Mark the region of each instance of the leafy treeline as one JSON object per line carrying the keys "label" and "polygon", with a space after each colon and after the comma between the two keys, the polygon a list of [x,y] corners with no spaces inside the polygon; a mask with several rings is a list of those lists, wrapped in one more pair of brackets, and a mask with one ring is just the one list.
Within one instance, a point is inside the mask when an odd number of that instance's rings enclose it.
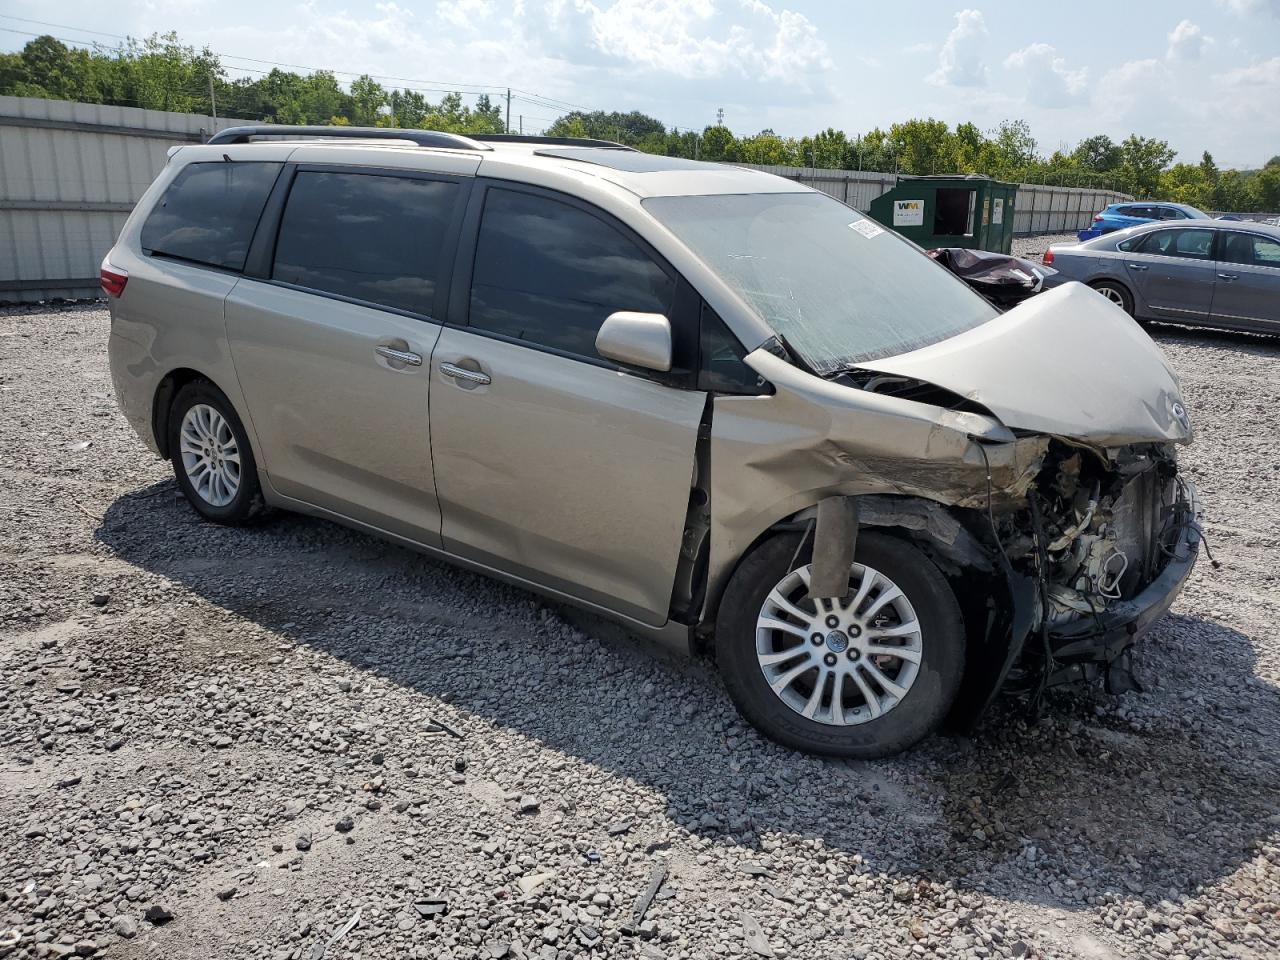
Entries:
{"label": "leafy treeline", "polygon": [[40,97],[230,117],[289,124],[340,124],[412,127],[463,133],[502,133],[505,129],[502,111],[483,95],[471,107],[463,104],[461,93],[449,93],[433,104],[417,90],[388,90],[366,75],[342,88],[332,72],[320,71],[304,75],[276,68],[256,78],[229,78],[216,53],[181,45],[175,33],[128,41],[122,48],[97,47],[91,50],[69,47],[49,35],[30,40],[20,53],[0,54],[0,95]]}
{"label": "leafy treeline", "polygon": [[1165,141],[1133,135],[1118,144],[1104,134],[1085,139],[1069,152],[1056,150],[1047,158],[1039,154],[1027,121],[1006,121],[987,134],[969,122],[953,127],[938,119],[913,119],[851,138],[836,128],[801,138],[780,137],[771,130],[738,138],[725,126],[709,126],[700,132],[667,130],[659,121],[640,113],[597,113],[572,113],[562,117],[546,131],[551,135],[586,136],[617,140],[646,151],[708,160],[916,174],[977,173],[1012,181],[1109,188],[1141,197],[1178,201],[1213,211],[1280,210],[1280,156],[1273,157],[1261,171],[1219,170],[1207,150],[1198,164],[1172,163],[1175,153]]}
{"label": "leafy treeline", "polygon": [[[549,135],[594,137],[622,142],[648,152],[709,160],[922,174],[976,172],[1008,180],[1110,188],[1138,196],[1174,200],[1217,211],[1280,210],[1280,156],[1273,157],[1261,170],[1219,170],[1207,150],[1198,163],[1174,163],[1175,153],[1164,140],[1131,135],[1118,144],[1106,135],[1088,137],[1073,148],[1042,155],[1026,121],[1007,121],[986,133],[969,122],[953,127],[937,119],[913,119],[852,137],[835,128],[800,138],[780,137],[771,130],[737,137],[723,124],[681,132],[644,113],[569,112],[546,129]],[[387,89],[367,75],[343,88],[329,71],[300,74],[276,68],[256,78],[229,78],[216,53],[182,45],[171,32],[114,48],[74,49],[47,35],[30,41],[20,53],[0,54],[0,93],[208,114],[216,108],[218,115],[289,124],[343,124],[426,128],[461,133],[504,132],[503,110],[483,94],[466,106],[460,93],[446,93],[435,103],[415,89]]]}

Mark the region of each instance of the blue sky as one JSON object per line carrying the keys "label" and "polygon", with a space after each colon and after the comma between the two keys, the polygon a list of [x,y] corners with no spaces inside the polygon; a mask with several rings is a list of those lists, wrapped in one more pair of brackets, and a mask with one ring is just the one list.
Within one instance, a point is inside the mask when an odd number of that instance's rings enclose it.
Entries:
{"label": "blue sky", "polygon": [[[974,122],[986,130],[1005,118],[1025,118],[1045,153],[1097,132],[1119,138],[1131,132],[1168,139],[1183,159],[1195,161],[1207,147],[1222,166],[1257,166],[1280,151],[1280,0],[1199,0],[1195,2],[1077,2],[863,3],[832,0],[309,0],[264,3],[254,0],[0,0],[0,49],[17,49],[36,30],[71,39],[114,41],[85,31],[139,35],[176,29],[185,40],[223,53],[228,67],[266,68],[231,56],[374,74],[475,91],[507,87],[587,108],[638,109],[683,128],[710,124],[722,107],[727,125],[740,135],[769,127],[784,135],[801,135],[830,125],[855,133],[915,115]],[[525,114],[525,131],[536,130],[558,114],[527,99],[513,103],[513,117]],[[52,22],[66,27],[41,27],[12,17]]]}

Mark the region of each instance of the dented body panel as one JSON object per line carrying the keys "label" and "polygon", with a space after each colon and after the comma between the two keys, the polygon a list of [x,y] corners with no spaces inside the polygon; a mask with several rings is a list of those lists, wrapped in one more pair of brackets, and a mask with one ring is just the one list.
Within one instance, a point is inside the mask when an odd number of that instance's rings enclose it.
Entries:
{"label": "dented body panel", "polygon": [[[874,378],[816,377],[764,347],[746,360],[774,389],[767,397],[715,396],[711,429],[710,551],[704,620],[714,616],[717,600],[741,557],[773,528],[816,530],[814,577],[827,588],[829,557],[839,557],[840,512],[817,505],[849,497],[857,524],[896,529],[920,545],[954,582],[976,585],[986,607],[970,612],[970,665],[955,712],[971,722],[1011,675],[1026,691],[1122,670],[1122,657],[1138,635],[1172,603],[1193,566],[1199,542],[1194,494],[1177,476],[1173,447],[1192,438],[1177,381],[1159,350],[1128,317],[1088,289],[1073,284],[1040,296],[971,331],[914,352],[859,365]],[[882,384],[911,386],[912,396],[876,392]]]}
{"label": "dented body panel", "polygon": [[1178,382],[1161,351],[1135,321],[1114,304],[1080,284],[1071,283],[1042,294],[979,327],[920,350],[861,364],[864,368],[932,383],[982,405],[1008,427],[1065,437],[1100,447],[1151,441],[1187,442],[1192,438],[1189,423],[1174,410],[1182,408]]}
{"label": "dented body panel", "polygon": [[[1049,440],[1042,436],[1018,438],[992,418],[862,391],[812,376],[767,351],[757,350],[746,361],[775,387],[772,396],[716,396],[711,431],[711,548],[708,581],[708,596],[717,598],[738,559],[767,529],[828,497],[879,494],[921,498],[950,506],[985,507],[989,463],[993,500],[1005,506],[1021,501],[1034,479]],[[993,441],[979,445],[975,436]]]}

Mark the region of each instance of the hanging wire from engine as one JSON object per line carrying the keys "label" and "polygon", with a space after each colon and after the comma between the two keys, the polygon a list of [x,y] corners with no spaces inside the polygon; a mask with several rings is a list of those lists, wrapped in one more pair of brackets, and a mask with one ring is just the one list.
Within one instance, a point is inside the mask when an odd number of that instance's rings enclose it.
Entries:
{"label": "hanging wire from engine", "polygon": [[1051,677],[1057,668],[1057,662],[1053,656],[1049,634],[1049,621],[1051,609],[1048,586],[1048,568],[1049,562],[1046,550],[1042,516],[1037,493],[1029,489],[1027,496],[1033,527],[1033,553],[1037,584],[1041,603],[1041,615],[1039,629],[1044,660],[1039,683],[1029,705],[1032,714],[1037,716]]}

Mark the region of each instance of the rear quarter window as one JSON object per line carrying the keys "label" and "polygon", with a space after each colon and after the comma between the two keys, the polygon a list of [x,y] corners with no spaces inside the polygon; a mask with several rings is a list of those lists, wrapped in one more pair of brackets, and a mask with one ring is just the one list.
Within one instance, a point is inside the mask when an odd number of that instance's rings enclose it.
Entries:
{"label": "rear quarter window", "polygon": [[236,271],[242,270],[260,215],[281,168],[281,163],[251,161],[190,163],[175,178],[144,222],[140,242],[145,253],[176,258],[195,263]]}

